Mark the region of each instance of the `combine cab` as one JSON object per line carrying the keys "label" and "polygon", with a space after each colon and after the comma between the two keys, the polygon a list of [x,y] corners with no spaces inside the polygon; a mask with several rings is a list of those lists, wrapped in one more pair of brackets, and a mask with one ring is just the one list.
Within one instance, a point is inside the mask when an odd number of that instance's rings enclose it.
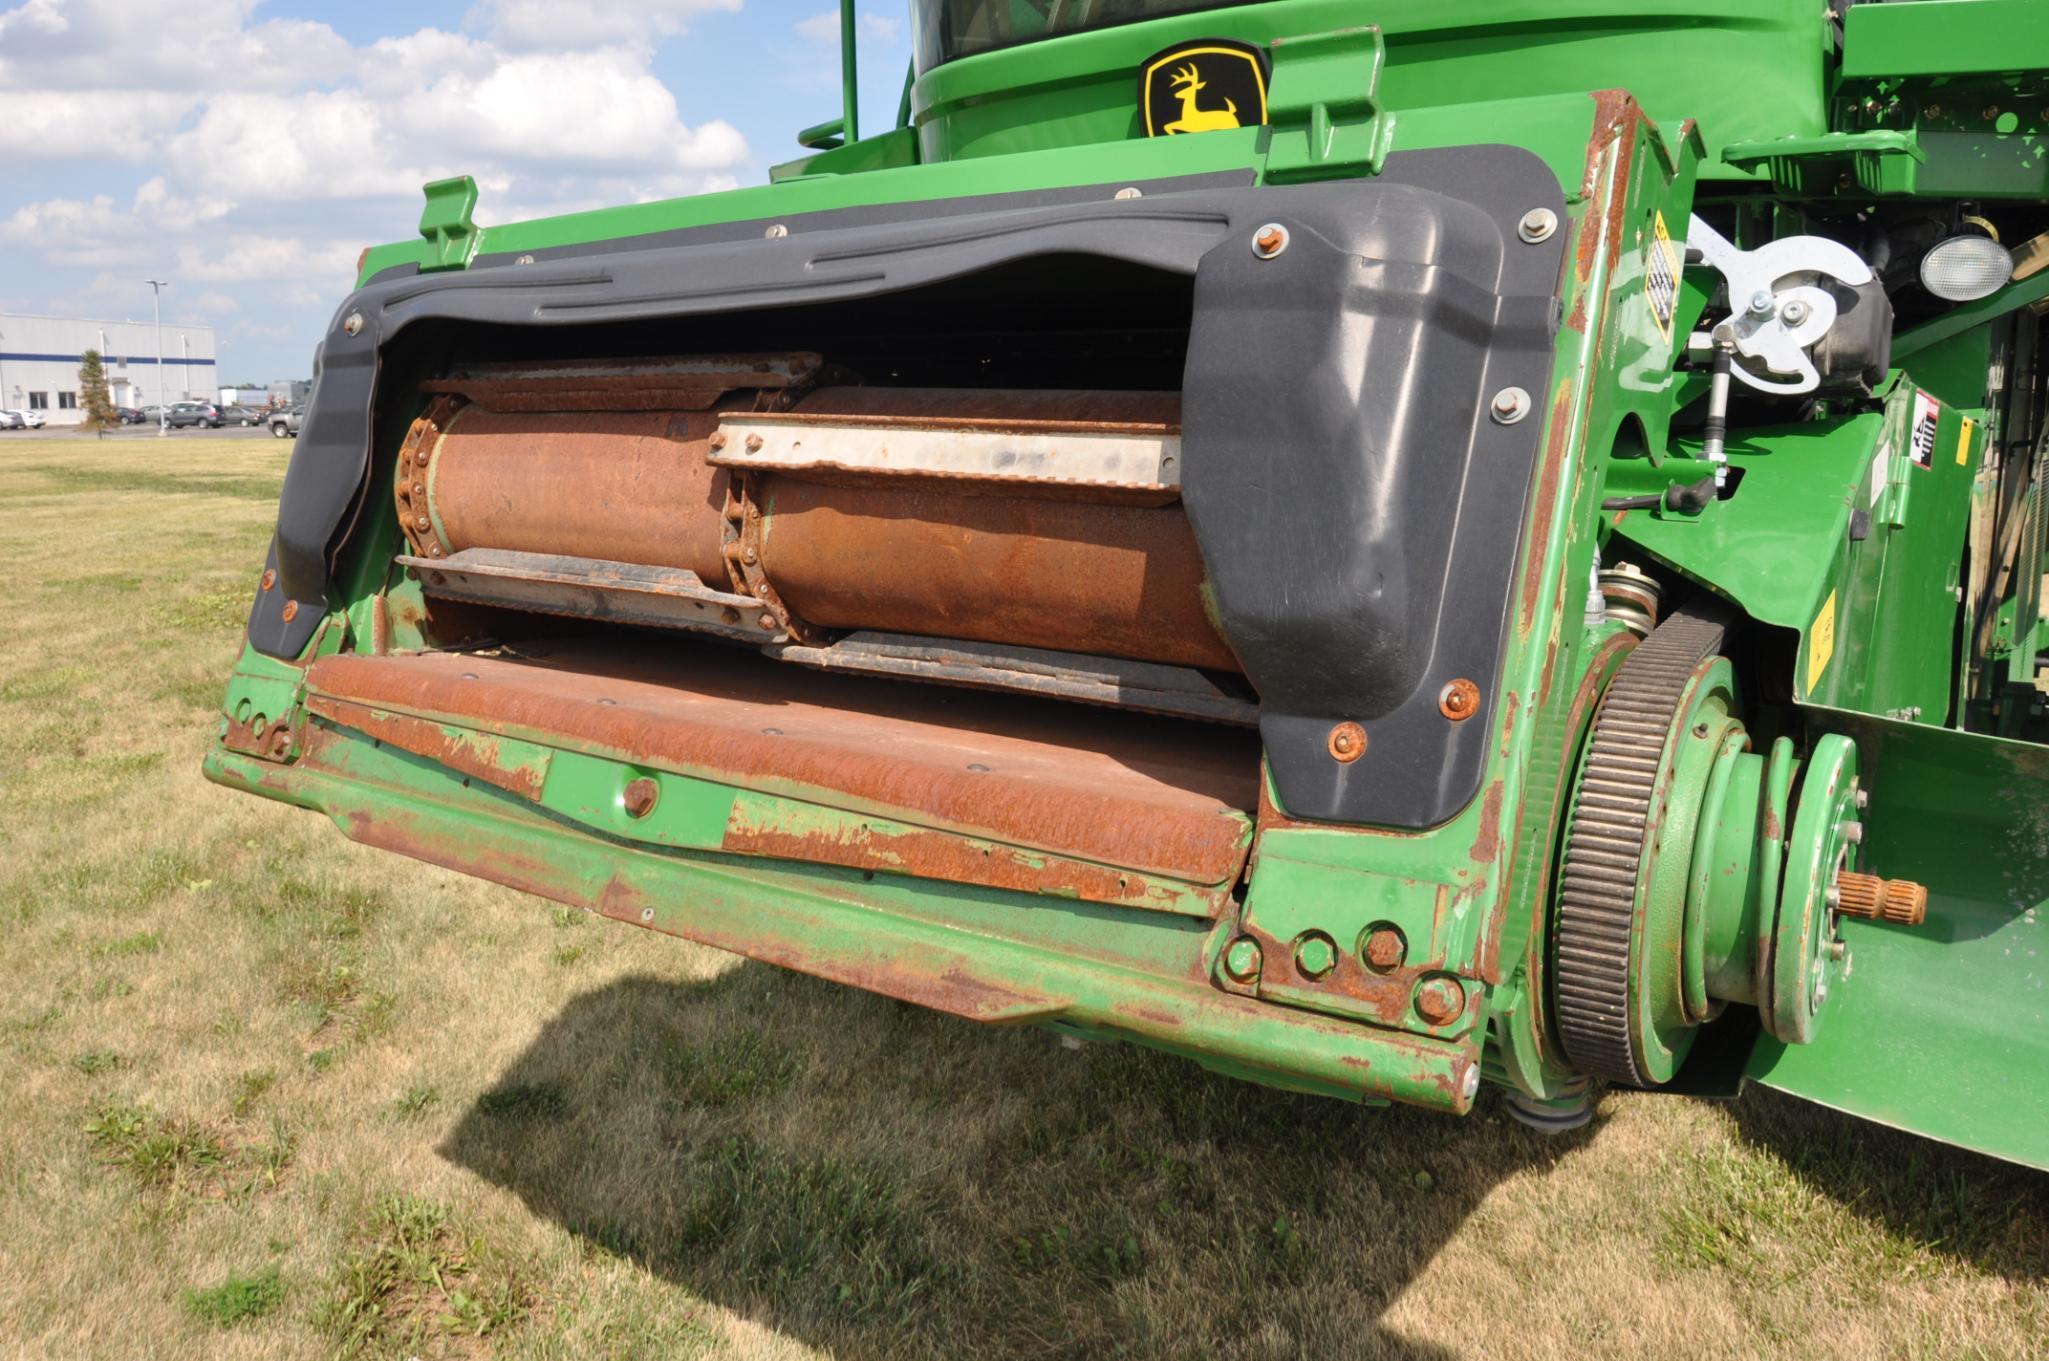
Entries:
{"label": "combine cab", "polygon": [[2033,0],[1821,6],[1808,0],[1355,4],[1340,0],[1080,6],[912,0],[920,51],[897,128],[859,137],[852,103],[763,187],[484,230],[468,180],[430,184],[420,240],[372,249],[328,333],[208,775],[325,814],[355,839],[618,918],[980,1021],[1147,1043],[1276,1087],[1466,1113],[1487,1081],[1534,1124],[1583,1122],[1589,1082],[1733,1095],[1747,1079],[2006,1158],[2049,1167],[2049,763],[2043,673],[2049,265],[2049,15]]}

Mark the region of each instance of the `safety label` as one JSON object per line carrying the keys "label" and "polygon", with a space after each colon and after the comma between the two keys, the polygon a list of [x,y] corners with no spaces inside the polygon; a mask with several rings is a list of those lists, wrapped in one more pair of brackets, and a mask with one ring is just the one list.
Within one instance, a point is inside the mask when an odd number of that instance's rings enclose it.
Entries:
{"label": "safety label", "polygon": [[1670,339],[1678,299],[1679,259],[1661,212],[1654,214],[1653,239],[1649,247],[1645,278],[1645,286],[1651,312],[1664,338]]}
{"label": "safety label", "polygon": [[1808,638],[1806,677],[1806,691],[1811,696],[1825,672],[1832,657],[1836,641],[1837,593],[1832,590],[1810,626]]}
{"label": "safety label", "polygon": [[1909,457],[1915,464],[1924,469],[1932,467],[1940,415],[1940,405],[1936,398],[1925,392],[1917,392],[1909,441]]}

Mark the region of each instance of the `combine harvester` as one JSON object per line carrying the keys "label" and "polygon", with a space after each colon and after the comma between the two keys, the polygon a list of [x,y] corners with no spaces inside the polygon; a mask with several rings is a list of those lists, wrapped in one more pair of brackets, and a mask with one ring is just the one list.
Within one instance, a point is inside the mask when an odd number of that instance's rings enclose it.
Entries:
{"label": "combine harvester", "polygon": [[1584,1121],[1590,1082],[1731,1095],[1747,1080],[1996,1156],[2049,1168],[2049,767],[2043,588],[2049,419],[2049,5],[2033,0],[1842,4],[1811,0],[1268,0],[911,0],[918,53],[894,129],[859,136],[848,37],[845,110],[762,187],[480,229],[468,179],[429,184],[419,239],[370,249],[328,332],[208,775],[325,814],[363,843],[969,1019],[1141,1042],[1271,1086],[1466,1113],[1487,1081],[1537,1125]]}

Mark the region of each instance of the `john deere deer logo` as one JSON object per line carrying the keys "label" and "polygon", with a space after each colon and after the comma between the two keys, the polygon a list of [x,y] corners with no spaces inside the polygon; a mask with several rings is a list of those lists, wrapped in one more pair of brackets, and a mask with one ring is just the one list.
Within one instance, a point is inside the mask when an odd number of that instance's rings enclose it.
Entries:
{"label": "john deere deer logo", "polygon": [[1201,91],[1207,88],[1207,83],[1199,78],[1198,68],[1192,63],[1175,71],[1171,83],[1181,106],[1180,116],[1162,129],[1169,134],[1199,132],[1241,127],[1235,102],[1226,97],[1223,110],[1199,108],[1197,101]]}
{"label": "john deere deer logo", "polygon": [[1266,62],[1262,50],[1229,40],[1207,39],[1168,49],[1147,62],[1141,72],[1140,106],[1147,136],[1223,131],[1266,122]]}

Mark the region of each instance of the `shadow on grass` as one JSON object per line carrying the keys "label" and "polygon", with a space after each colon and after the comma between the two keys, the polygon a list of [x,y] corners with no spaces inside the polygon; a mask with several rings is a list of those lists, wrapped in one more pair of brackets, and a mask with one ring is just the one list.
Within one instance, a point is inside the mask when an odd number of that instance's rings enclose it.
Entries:
{"label": "shadow on grass", "polygon": [[1742,1099],[1728,1105],[1740,1139],[1777,1157],[1800,1182],[1885,1228],[1894,1237],[2020,1284],[2049,1279],[2049,1175],[1863,1120],[1766,1088],[1752,1085]]}
{"label": "shadow on grass", "polygon": [[1288,1356],[1451,1357],[1456,1349],[1414,1342],[1380,1326],[1378,1318],[1504,1175],[1558,1158],[1580,1141],[1542,1139],[1495,1113],[1467,1121],[1281,1093],[1207,1073],[1189,1061],[1116,1044],[1066,1051],[1045,1031],[988,1029],[752,963],[705,984],[626,979],[574,1000],[459,1123],[440,1150],[588,1240],[780,1332],[846,1357]]}

